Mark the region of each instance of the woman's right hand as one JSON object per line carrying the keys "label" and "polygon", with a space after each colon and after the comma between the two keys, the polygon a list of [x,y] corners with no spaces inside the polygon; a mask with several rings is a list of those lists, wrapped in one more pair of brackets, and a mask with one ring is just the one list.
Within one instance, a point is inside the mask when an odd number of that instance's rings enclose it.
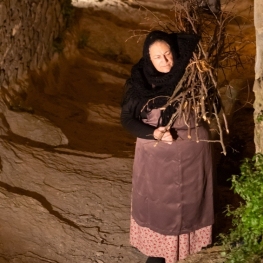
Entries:
{"label": "woman's right hand", "polygon": [[171,144],[172,144],[173,138],[169,130],[165,130],[167,129],[164,127],[159,127],[155,129],[153,135],[156,140],[160,140],[166,143]]}

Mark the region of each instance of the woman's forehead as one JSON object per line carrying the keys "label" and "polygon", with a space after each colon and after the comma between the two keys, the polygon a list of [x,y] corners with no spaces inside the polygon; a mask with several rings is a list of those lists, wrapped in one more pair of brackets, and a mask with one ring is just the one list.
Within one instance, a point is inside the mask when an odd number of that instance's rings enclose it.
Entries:
{"label": "woman's forehead", "polygon": [[149,47],[149,51],[150,53],[155,52],[157,52],[159,50],[170,50],[170,45],[166,42],[161,40],[159,41],[160,40],[156,41]]}

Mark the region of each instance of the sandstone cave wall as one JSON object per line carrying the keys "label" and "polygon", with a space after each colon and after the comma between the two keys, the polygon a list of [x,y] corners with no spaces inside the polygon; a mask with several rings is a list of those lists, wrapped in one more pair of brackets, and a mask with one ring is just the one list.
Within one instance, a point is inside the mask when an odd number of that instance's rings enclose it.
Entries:
{"label": "sandstone cave wall", "polygon": [[255,128],[255,137],[254,137],[256,148],[256,152],[263,153],[263,18],[262,14],[263,10],[263,4],[262,0],[255,0],[254,5],[254,20],[256,32],[256,53],[255,76],[254,90],[255,94],[254,110]]}
{"label": "sandstone cave wall", "polygon": [[7,87],[18,80],[30,70],[38,69],[51,59],[55,51],[60,48],[60,37],[65,28],[70,10],[70,0],[11,0],[1,0],[0,5],[0,87]]}

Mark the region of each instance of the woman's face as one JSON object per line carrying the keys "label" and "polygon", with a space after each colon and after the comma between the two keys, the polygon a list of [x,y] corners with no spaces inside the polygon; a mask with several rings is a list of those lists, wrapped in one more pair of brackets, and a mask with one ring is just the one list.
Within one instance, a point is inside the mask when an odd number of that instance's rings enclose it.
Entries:
{"label": "woman's face", "polygon": [[169,44],[168,44],[164,41],[156,41],[150,46],[149,50],[150,58],[153,64],[157,71],[164,73],[168,73],[171,69],[173,65],[173,59],[172,52],[171,52]]}

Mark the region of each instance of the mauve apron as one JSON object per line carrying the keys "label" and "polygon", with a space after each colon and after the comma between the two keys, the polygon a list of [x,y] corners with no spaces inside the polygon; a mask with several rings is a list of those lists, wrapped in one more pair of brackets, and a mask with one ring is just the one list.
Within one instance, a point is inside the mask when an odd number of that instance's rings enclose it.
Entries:
{"label": "mauve apron", "polygon": [[[166,235],[177,235],[191,232],[206,226],[213,224],[213,172],[211,147],[210,143],[201,141],[196,142],[196,131],[192,120],[191,127],[191,139],[188,139],[188,129],[183,120],[177,120],[173,126],[177,134],[178,138],[170,145],[160,141],[156,146],[156,141],[138,138],[136,144],[132,181],[133,185],[132,198],[132,216],[138,225],[149,228],[154,231]],[[156,126],[160,115],[160,110],[154,108],[143,121],[151,125]],[[198,131],[199,140],[209,140],[208,130],[203,126],[199,124]]]}

